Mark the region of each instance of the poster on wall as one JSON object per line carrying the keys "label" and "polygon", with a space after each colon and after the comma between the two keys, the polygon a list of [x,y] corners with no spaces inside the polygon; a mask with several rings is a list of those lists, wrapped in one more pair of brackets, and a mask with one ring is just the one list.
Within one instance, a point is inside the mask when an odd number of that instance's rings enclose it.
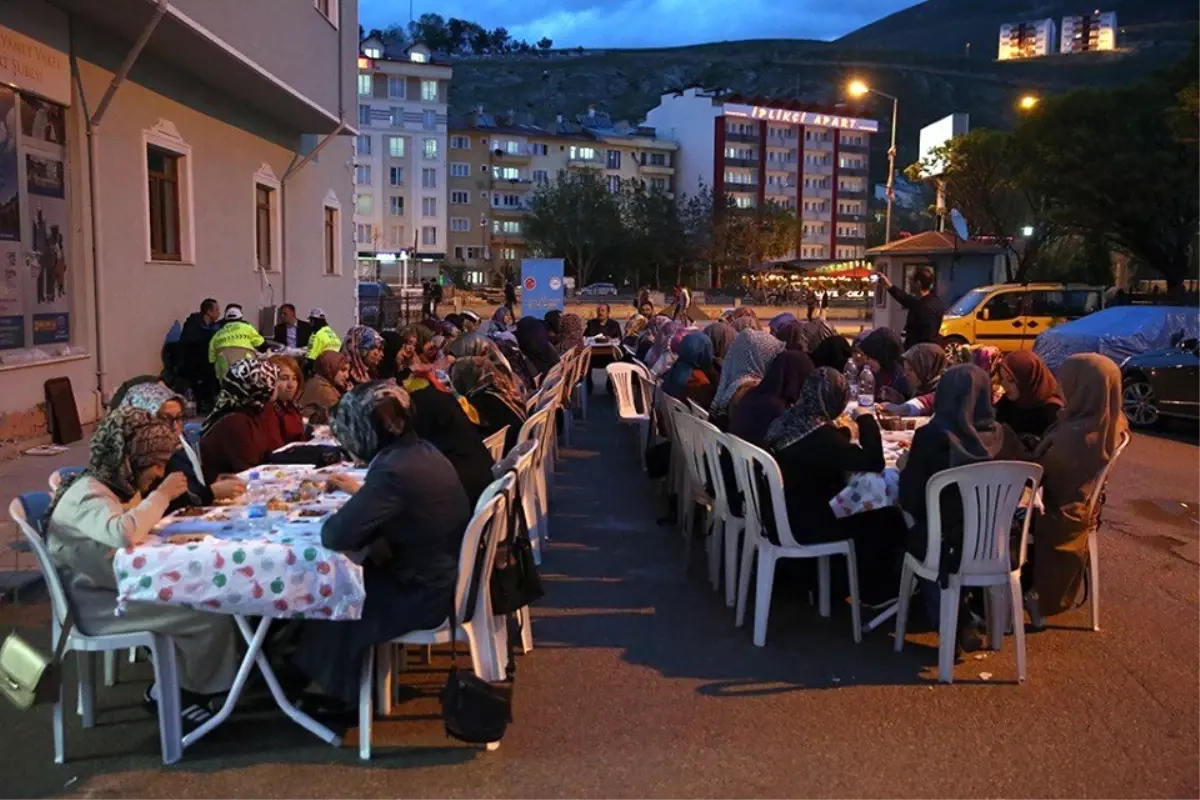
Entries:
{"label": "poster on wall", "polygon": [[21,99],[21,127],[23,136],[32,141],[61,146],[65,143],[65,110],[63,106],[29,95],[23,95]]}
{"label": "poster on wall", "polygon": [[16,94],[8,87],[0,86],[0,241],[18,241],[20,237],[20,186],[18,172],[19,165],[17,148],[19,129],[17,114]]}
{"label": "poster on wall", "polygon": [[33,345],[69,342],[69,295],[67,281],[66,235],[68,230],[68,208],[65,196],[63,165],[62,160],[29,153],[26,157],[26,171],[29,230],[25,253],[26,267],[34,285]]}
{"label": "poster on wall", "polygon": [[0,350],[17,349],[25,347],[24,298],[22,275],[22,267],[19,256],[19,244],[0,242]]}

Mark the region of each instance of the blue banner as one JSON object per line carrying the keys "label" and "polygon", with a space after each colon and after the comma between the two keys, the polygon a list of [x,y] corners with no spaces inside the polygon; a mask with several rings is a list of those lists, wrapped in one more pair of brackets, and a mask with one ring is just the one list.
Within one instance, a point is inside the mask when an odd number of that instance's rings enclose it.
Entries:
{"label": "blue banner", "polygon": [[522,259],[522,289],[521,306],[522,314],[540,318],[550,310],[564,310],[564,261],[560,259]]}

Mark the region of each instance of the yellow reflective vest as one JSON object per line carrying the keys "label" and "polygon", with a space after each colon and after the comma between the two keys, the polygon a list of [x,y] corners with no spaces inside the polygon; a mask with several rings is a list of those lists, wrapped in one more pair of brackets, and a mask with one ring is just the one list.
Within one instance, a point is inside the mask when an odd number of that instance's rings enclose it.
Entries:
{"label": "yellow reflective vest", "polygon": [[232,321],[225,324],[218,330],[210,341],[208,352],[209,363],[215,363],[218,351],[232,347],[254,350],[264,343],[264,337],[251,325],[244,321]]}
{"label": "yellow reflective vest", "polygon": [[311,335],[307,356],[309,360],[314,360],[324,352],[331,350],[341,350],[342,343],[335,331],[327,325]]}

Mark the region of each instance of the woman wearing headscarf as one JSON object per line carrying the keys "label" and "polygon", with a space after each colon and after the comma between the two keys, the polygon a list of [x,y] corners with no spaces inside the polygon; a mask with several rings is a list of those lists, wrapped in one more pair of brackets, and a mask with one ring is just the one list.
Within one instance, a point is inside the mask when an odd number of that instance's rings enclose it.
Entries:
{"label": "woman wearing headscarf", "polygon": [[811,320],[800,324],[803,337],[807,343],[807,348],[810,353],[826,340],[832,338],[842,338],[830,324],[823,320]]}
{"label": "woman wearing headscarf", "polygon": [[384,352],[383,339],[375,329],[365,326],[354,326],[348,330],[341,351],[348,358],[350,367],[350,382],[355,385],[377,379],[379,366],[382,361]]}
{"label": "woman wearing headscarf", "polygon": [[[88,467],[78,475],[65,479],[53,498],[46,519],[47,545],[61,576],[78,628],[87,635],[106,635],[148,630],[171,636],[176,649],[185,731],[212,717],[206,706],[209,696],[229,690],[237,664],[237,637],[230,617],[171,606],[131,602],[119,617],[116,613],[118,596],[113,563],[114,550],[144,544],[173,501],[185,494],[189,483],[181,472],[164,476],[168,460],[178,447],[178,436],[171,426],[142,409],[124,405],[103,416],[92,435]],[[143,698],[152,711],[157,701],[157,688],[152,686]]]}
{"label": "woman wearing headscarf", "polygon": [[684,402],[690,400],[705,409],[709,408],[715,395],[716,387],[719,377],[713,369],[713,356],[712,341],[702,332],[691,332],[682,339],[677,348],[677,359],[665,376],[662,386],[666,394]]}
{"label": "woman wearing headscarf", "polygon": [[703,332],[712,342],[713,346],[714,368],[719,375],[722,370],[725,358],[737,334],[732,326],[725,322],[717,321],[707,326]]}
{"label": "woman wearing headscarf", "polygon": [[785,346],[786,350],[806,353],[810,350],[807,336],[801,323],[793,321],[780,327],[772,332]]}
{"label": "woman wearing headscarf", "polygon": [[278,377],[278,368],[270,362],[248,357],[234,364],[226,375],[213,410],[203,424],[200,452],[205,481],[211,483],[223,474],[235,474],[268,461],[272,453],[284,444],[277,421],[266,406],[273,401]]}
{"label": "woman wearing headscarf", "polygon": [[580,315],[573,313],[561,314],[560,334],[556,346],[558,353],[563,355],[584,344],[585,323]]}
{"label": "woman wearing headscarf", "polygon": [[735,410],[730,416],[728,432],[758,446],[763,446],[769,426],[798,401],[806,380],[815,368],[807,354],[792,350],[784,350],[773,359],[760,383],[747,391]]}
{"label": "woman wearing headscarf", "polygon": [[469,401],[455,395],[451,387],[444,386],[430,376],[413,376],[402,385],[410,397],[414,415],[410,423],[417,436],[433,444],[453,465],[470,501],[473,505],[492,479],[491,469],[493,462],[478,425],[480,414]]}
{"label": "woman wearing headscarf", "polygon": [[560,353],[563,352],[558,346],[561,340],[563,333],[562,324],[563,316],[563,312],[557,309],[551,309],[544,314],[543,319],[549,331],[550,341]]}
{"label": "woman wearing headscarf", "polygon": [[[857,344],[866,366],[870,367],[875,383],[875,396],[877,401],[899,398],[906,401],[913,396],[913,390],[906,377],[902,360],[902,342],[899,335],[889,328],[875,328]],[[894,392],[884,392],[883,389],[890,389]]]}
{"label": "woman wearing headscarf", "polygon": [[685,327],[675,320],[667,320],[655,328],[653,334],[654,338],[651,346],[645,354],[644,362],[653,371],[666,354],[670,352],[670,344],[675,335]]}
{"label": "woman wearing headscarf", "polygon": [[823,340],[811,350],[811,357],[816,367],[829,367],[843,373],[848,362],[853,356],[853,348],[845,338],[840,335],[836,335]]}
{"label": "woman wearing headscarf", "polygon": [[1042,483],[1046,513],[1035,521],[1036,533],[1033,546],[1033,581],[1041,614],[1055,614],[1069,609],[1078,596],[1088,556],[1087,543],[1088,533],[1099,521],[1087,515],[1089,498],[1104,469],[1113,458],[1120,443],[1128,433],[1128,424],[1122,411],[1122,383],[1120,370],[1112,360],[1097,353],[1071,355],[1060,368],[1058,375],[1066,401],[1057,421],[1049,428],[1034,454],[1034,459],[1045,468]]}
{"label": "woman wearing headscarf", "polygon": [[452,465],[431,443],[419,439],[412,427],[413,405],[407,393],[390,380],[359,385],[346,394],[333,412],[332,429],[341,444],[357,461],[370,465],[362,484],[343,474],[330,479],[331,488],[346,491],[353,496],[322,524],[321,539],[324,547],[344,552],[370,551],[362,566],[366,595],[360,619],[346,622],[302,621],[298,646],[292,662],[329,695],[352,707],[356,704],[363,657],[371,653],[373,647],[414,630],[436,628],[445,621],[452,604],[461,542],[472,508]]}
{"label": "woman wearing headscarf", "polygon": [[550,340],[550,330],[545,322],[534,317],[528,316],[522,318],[516,325],[516,338],[521,351],[533,369],[536,376],[544,376],[560,359]]}
{"label": "woman wearing headscarf", "polygon": [[732,316],[729,325],[737,332],[741,332],[747,330],[758,330],[759,326],[759,320],[751,313]]}
{"label": "woman wearing headscarf", "polygon": [[932,415],[936,388],[949,363],[945,350],[940,346],[930,343],[922,343],[914,346],[903,353],[902,362],[907,380],[915,393],[913,398],[906,401],[892,388],[885,388],[883,394],[886,399],[883,407],[888,413],[904,417],[925,416]]}
{"label": "woman wearing headscarf", "polygon": [[302,414],[307,415],[312,424],[323,424],[328,420],[331,409],[336,406],[342,395],[349,387],[349,359],[340,351],[333,350],[322,353],[313,364],[313,375],[305,384],[298,403]]}
{"label": "woman wearing headscarf", "polygon": [[660,378],[666,375],[676,361],[678,356],[677,351],[679,346],[684,338],[688,333],[688,328],[682,323],[673,323],[676,327],[669,330],[665,327],[660,333],[660,337],[666,338],[669,333],[665,349],[656,361],[649,363],[652,374]]}
{"label": "woman wearing headscarf", "polygon": [[514,320],[513,310],[507,305],[502,305],[496,309],[485,328],[484,333],[490,334],[509,330]]}
{"label": "woman wearing headscarf", "polygon": [[453,386],[459,394],[467,398],[479,416],[479,433],[485,439],[503,429],[508,428],[505,438],[505,453],[517,444],[521,427],[526,419],[525,402],[513,382],[510,373],[505,373],[489,358],[483,355],[460,358],[454,363],[450,373]]}
{"label": "woman wearing headscarf", "polygon": [[777,315],[771,319],[768,325],[769,332],[782,340],[784,338],[779,334],[784,328],[798,322],[797,316],[789,312],[784,312]]}
{"label": "woman wearing headscarf", "polygon": [[1035,440],[1040,439],[1057,419],[1060,411],[1066,403],[1057,380],[1041,358],[1035,352],[1022,350],[1008,353],[998,365],[998,378],[1003,390],[1003,396],[996,404],[997,419],[1013,428],[1019,435]]}
{"label": "woman wearing headscarf", "polygon": [[716,426],[726,430],[728,422],[742,396],[762,380],[772,360],[784,349],[784,344],[766,332],[754,330],[744,330],[736,336],[727,355],[711,410]]}
{"label": "woman wearing headscarf", "polygon": [[308,440],[309,436],[306,430],[307,426],[297,401],[303,389],[304,381],[303,375],[298,363],[291,357],[284,355],[273,355],[267,360],[278,368],[278,376],[274,399],[266,408],[275,415],[281,437],[285,444]]}

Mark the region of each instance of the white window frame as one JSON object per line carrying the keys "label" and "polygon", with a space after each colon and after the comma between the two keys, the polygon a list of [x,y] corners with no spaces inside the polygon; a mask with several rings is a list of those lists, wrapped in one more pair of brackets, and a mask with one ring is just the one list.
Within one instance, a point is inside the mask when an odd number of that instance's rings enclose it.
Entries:
{"label": "white window frame", "polygon": [[[366,218],[375,216],[374,203],[374,194],[370,192],[358,193],[354,195],[354,203],[355,207],[354,216]],[[363,198],[368,199],[370,208],[366,211],[362,211],[359,206],[359,200]]]}
{"label": "white window frame", "polygon": [[[329,188],[321,204],[321,217],[320,217],[322,236],[321,244],[322,248],[322,274],[326,277],[337,277],[342,275],[342,254],[343,238],[342,209],[339,199],[333,190]],[[333,257],[332,272],[326,271],[326,266],[324,262],[325,255],[324,226],[326,213],[331,210],[334,212],[334,228]]]}
{"label": "white window frame", "polygon": [[[357,76],[357,92],[359,97],[371,97],[373,94],[373,77],[371,73],[359,72]],[[366,91],[363,91],[365,85]]]}
{"label": "white window frame", "polygon": [[[143,214],[144,226],[144,253],[146,263],[170,265],[195,265],[195,214],[192,148],[182,137],[173,122],[160,118],[153,127],[142,131],[142,149],[141,153]],[[148,149],[151,145],[179,157],[179,179],[182,184],[178,193],[180,260],[157,260],[152,257],[150,223]]]}
{"label": "white window frame", "polygon": [[[359,186],[369,186],[373,185],[372,166],[369,164],[355,164],[354,185]],[[364,182],[359,182],[359,170],[365,170],[368,180]]]}
{"label": "white window frame", "polygon": [[421,187],[425,189],[438,189],[437,176],[438,172],[437,168],[423,167],[421,171]]}
{"label": "white window frame", "polygon": [[[438,206],[437,202],[438,198],[433,196],[422,197],[422,204],[421,217],[424,219],[436,219],[438,215]],[[432,214],[427,210],[432,202]]]}
{"label": "white window frame", "polygon": [[[470,205],[470,192],[467,190],[451,190],[450,195],[450,205]],[[461,197],[461,200],[456,200],[456,197]]]}
{"label": "white window frame", "polygon": [[[392,187],[402,187],[405,185],[404,178],[404,166],[389,166],[388,185]],[[392,177],[396,170],[399,170],[399,182],[393,182]]]}
{"label": "white window frame", "polygon": [[449,149],[454,150],[469,150],[471,142],[470,137],[465,135],[451,135],[449,143]]}
{"label": "white window frame", "polygon": [[457,178],[469,178],[471,174],[470,169],[470,164],[462,162],[454,162],[450,164],[450,177]]}
{"label": "white window frame", "polygon": [[[390,158],[403,159],[407,157],[408,147],[405,136],[396,136],[392,135],[387,137],[386,146],[386,157]],[[400,147],[401,153],[397,156],[393,151],[392,143],[397,140],[400,142]]]}
{"label": "white window frame", "polygon": [[[422,79],[420,85],[422,102],[438,102],[439,89],[437,80]],[[428,96],[426,90],[430,84],[434,89],[432,97]]]}
{"label": "white window frame", "polygon": [[[437,160],[439,156],[437,138],[433,137],[425,137],[422,141],[422,157],[426,160]],[[432,144],[433,152],[431,156],[429,152],[430,144]]]}
{"label": "white window frame", "polygon": [[[387,75],[387,96],[391,99],[406,99],[407,93],[407,77],[400,75]],[[399,93],[393,93],[393,86],[398,85],[402,88]]]}
{"label": "white window frame", "polygon": [[272,191],[270,212],[271,236],[271,251],[269,257],[270,268],[265,271],[274,274],[282,273],[282,242],[281,183],[268,163],[263,162],[252,177],[251,188],[251,201],[252,217],[250,254],[253,271],[258,272],[257,253],[257,190],[260,185]]}
{"label": "white window frame", "polygon": [[[421,246],[426,247],[434,247],[438,246],[437,239],[437,226],[422,226],[420,235],[421,239]],[[431,232],[432,241],[427,241],[426,233]]]}
{"label": "white window frame", "polygon": [[[395,218],[405,218],[404,196],[400,195],[389,195],[388,199],[387,216]],[[393,201],[399,200],[400,210],[399,214],[393,213],[394,204]]]}
{"label": "white window frame", "polygon": [[335,29],[340,29],[340,10],[341,0],[327,0],[329,11],[328,15],[321,10],[320,5],[321,0],[313,0],[314,8],[320,16],[324,19]]}
{"label": "white window frame", "polygon": [[449,230],[452,232],[457,232],[461,233],[471,231],[471,226],[470,219],[463,217],[451,217],[449,223]]}

